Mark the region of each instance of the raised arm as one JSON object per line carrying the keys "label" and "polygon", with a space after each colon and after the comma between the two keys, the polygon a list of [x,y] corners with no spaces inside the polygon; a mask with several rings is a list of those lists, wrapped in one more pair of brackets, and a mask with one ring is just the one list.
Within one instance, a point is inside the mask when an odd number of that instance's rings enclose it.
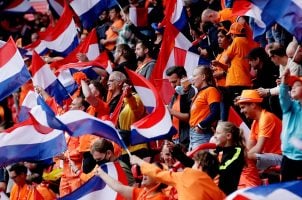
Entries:
{"label": "raised arm", "polygon": [[127,199],[132,199],[133,191],[134,188],[129,186],[124,185],[118,181],[114,179],[111,177],[106,173],[99,167],[96,171],[96,175],[100,177],[107,185],[115,191],[123,196]]}

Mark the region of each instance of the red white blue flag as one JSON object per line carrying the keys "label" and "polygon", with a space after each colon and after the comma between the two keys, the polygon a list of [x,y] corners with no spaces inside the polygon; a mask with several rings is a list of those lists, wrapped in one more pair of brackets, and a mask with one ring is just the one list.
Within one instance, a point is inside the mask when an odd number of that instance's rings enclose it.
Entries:
{"label": "red white blue flag", "polygon": [[166,138],[176,133],[175,127],[173,127],[170,114],[168,110],[165,106],[162,99],[160,97],[158,92],[154,86],[147,79],[140,75],[130,70],[126,70],[128,75],[134,87],[141,99],[149,114],[140,120],[131,125],[131,131],[130,144],[136,144],[143,143],[155,140],[160,139]]}
{"label": "red white blue flag", "polygon": [[301,180],[299,181],[285,182],[283,183],[271,184],[263,186],[248,188],[238,190],[231,194],[225,199],[228,200],[279,200],[288,199],[295,200],[302,199],[302,182]]}
{"label": "red white blue flag", "polygon": [[[68,200],[72,199],[87,200],[94,200],[98,199],[111,200],[120,200],[124,199],[116,192],[109,187],[100,177],[94,176],[79,188],[71,193],[61,198],[58,199],[61,200]],[[125,173],[118,162],[111,162],[109,163],[103,164],[101,167],[108,175],[125,185],[128,185],[127,180]]]}
{"label": "red white blue flag", "polygon": [[39,55],[46,53],[50,49],[53,53],[55,55],[64,57],[68,55],[72,50],[76,48],[79,43],[77,28],[76,24],[73,18],[73,14],[71,10],[68,5],[66,5],[63,14],[55,25],[55,27],[49,26],[45,32],[40,32],[40,38],[35,42],[25,47],[27,50],[31,51],[35,50]]}
{"label": "red white blue flag", "polygon": [[5,12],[14,13],[28,13],[35,12],[35,11],[31,5],[29,0],[13,0],[15,1],[11,1],[10,4],[7,5],[3,11]]}
{"label": "red white blue flag", "polygon": [[69,98],[69,95],[67,91],[61,83],[54,74],[49,65],[45,63],[41,57],[34,51],[33,53],[32,60],[32,64],[31,68],[33,85],[41,87],[44,90],[52,97],[54,97],[54,98],[58,104],[62,106],[63,105],[63,101]]}
{"label": "red white blue flag", "polygon": [[65,137],[62,131],[53,129],[46,128],[40,125],[30,118],[29,120],[23,122],[16,125],[15,126],[0,133],[0,166],[4,166],[18,162],[23,161],[36,161],[48,159],[53,157],[65,151],[66,149],[66,142]]}
{"label": "red white blue flag", "polygon": [[0,49],[0,88],[1,86],[0,95],[0,101],[2,100],[14,92],[21,86],[27,82],[30,78],[31,77],[29,72],[19,51],[18,50],[16,45],[12,38],[10,38]]}

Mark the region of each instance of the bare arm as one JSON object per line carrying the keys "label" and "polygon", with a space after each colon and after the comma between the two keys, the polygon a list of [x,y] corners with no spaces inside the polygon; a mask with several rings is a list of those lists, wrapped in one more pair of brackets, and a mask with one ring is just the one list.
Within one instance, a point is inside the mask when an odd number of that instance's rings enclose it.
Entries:
{"label": "bare arm", "polygon": [[106,173],[99,167],[96,171],[96,175],[97,175],[111,188],[115,191],[123,196],[127,199],[132,199],[133,189],[135,188],[128,186],[124,185],[118,181],[114,179],[111,177]]}
{"label": "bare arm", "polygon": [[94,107],[97,107],[98,103],[97,99],[92,93],[87,83],[83,80],[81,80],[81,85],[83,93],[85,97],[85,99],[88,103]]}
{"label": "bare arm", "polygon": [[263,137],[259,137],[256,143],[256,141],[250,141],[248,145],[248,158],[251,159],[256,159],[256,155],[257,153],[259,154],[261,153],[264,146],[265,142],[267,138]]}

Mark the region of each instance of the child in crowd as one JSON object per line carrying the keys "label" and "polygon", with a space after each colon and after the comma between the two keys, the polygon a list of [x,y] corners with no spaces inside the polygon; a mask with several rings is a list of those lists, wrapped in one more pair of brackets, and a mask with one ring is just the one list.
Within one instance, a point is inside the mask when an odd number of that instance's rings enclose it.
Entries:
{"label": "child in crowd", "polygon": [[225,194],[229,194],[237,190],[237,188],[242,170],[245,164],[245,153],[246,155],[245,142],[243,132],[240,128],[236,127],[233,123],[224,121],[219,121],[213,138],[217,146],[217,153],[221,152],[222,156],[220,161],[219,172],[220,177],[219,178],[219,187]]}
{"label": "child in crowd", "polygon": [[[96,175],[100,177],[105,181],[107,185],[127,199],[138,200],[167,200],[170,198],[164,194],[163,189],[166,188],[166,185],[160,183],[154,179],[149,176],[144,175],[141,183],[142,187],[141,188],[124,185],[111,177],[99,167],[96,171]],[[159,163],[155,163],[153,164],[149,164],[152,166],[160,168],[158,169],[163,169],[163,165]]]}
{"label": "child in crowd", "polygon": [[141,168],[142,173],[156,181],[175,187],[177,191],[179,200],[201,200],[199,199],[208,200],[219,200],[224,199],[225,195],[217,186],[212,179],[218,174],[218,161],[215,156],[214,156],[208,152],[200,151],[194,157],[195,162],[192,168],[186,168],[181,172],[176,172],[166,171],[144,161],[136,156],[131,156],[130,160],[132,164],[138,164]]}
{"label": "child in crowd", "polygon": [[301,146],[302,136],[301,132],[302,128],[302,89],[302,79],[295,76],[290,76],[290,71],[287,67],[281,79],[280,92],[279,96],[281,108],[283,113],[282,118],[282,124],[283,126],[281,136],[281,146],[283,157],[281,165],[281,180],[284,181],[296,180],[302,177],[302,153]]}

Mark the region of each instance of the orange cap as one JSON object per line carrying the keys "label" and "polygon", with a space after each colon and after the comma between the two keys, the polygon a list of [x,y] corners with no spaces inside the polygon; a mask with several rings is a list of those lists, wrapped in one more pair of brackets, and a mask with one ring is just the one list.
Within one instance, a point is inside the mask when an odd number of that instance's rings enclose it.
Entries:
{"label": "orange cap", "polygon": [[259,103],[263,101],[263,99],[256,90],[243,90],[240,97],[237,101],[237,103]]}
{"label": "orange cap", "polygon": [[227,35],[232,34],[238,34],[236,35],[240,34],[244,34],[245,33],[245,29],[243,25],[242,24],[238,22],[234,22],[231,26],[229,32],[228,31]]}
{"label": "orange cap", "polygon": [[293,86],[293,84],[297,81],[298,81],[302,82],[302,77],[294,76],[290,76],[288,80],[288,84],[289,86]]}

